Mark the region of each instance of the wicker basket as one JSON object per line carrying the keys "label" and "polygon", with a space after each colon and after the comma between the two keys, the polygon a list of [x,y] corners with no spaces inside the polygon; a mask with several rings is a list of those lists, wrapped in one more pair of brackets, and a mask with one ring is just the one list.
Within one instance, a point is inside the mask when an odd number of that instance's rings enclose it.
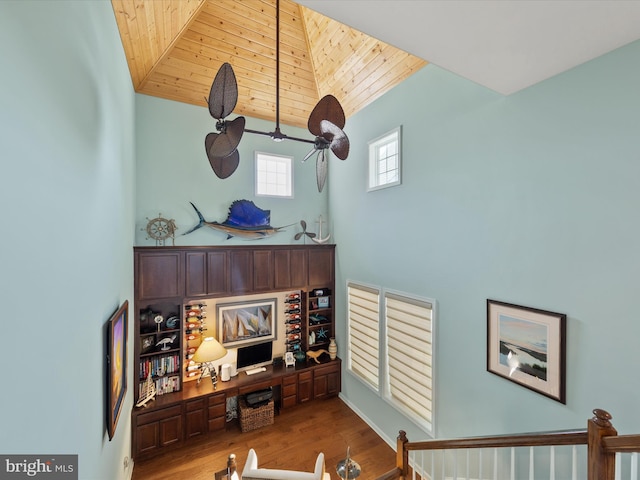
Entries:
{"label": "wicker basket", "polygon": [[274,403],[272,399],[267,403],[261,406],[253,408],[247,405],[245,399],[241,397],[239,404],[239,412],[240,426],[243,433],[257,429],[274,423]]}

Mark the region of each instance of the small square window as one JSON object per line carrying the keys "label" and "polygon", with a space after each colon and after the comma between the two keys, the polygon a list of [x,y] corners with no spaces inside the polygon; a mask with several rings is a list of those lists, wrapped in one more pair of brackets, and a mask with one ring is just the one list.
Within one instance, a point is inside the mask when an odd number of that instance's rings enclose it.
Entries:
{"label": "small square window", "polygon": [[401,127],[398,127],[393,130],[369,142],[369,160],[368,191],[384,188],[401,184]]}
{"label": "small square window", "polygon": [[255,192],[257,196],[272,196],[289,198],[293,198],[293,177],[292,173],[293,157],[284,156],[259,152],[255,152],[255,176],[256,180],[255,185]]}

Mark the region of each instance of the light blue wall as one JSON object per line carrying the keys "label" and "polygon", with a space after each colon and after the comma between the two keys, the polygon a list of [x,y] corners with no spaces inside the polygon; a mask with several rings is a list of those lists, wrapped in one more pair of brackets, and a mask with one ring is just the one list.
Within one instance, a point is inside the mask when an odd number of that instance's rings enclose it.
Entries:
{"label": "light blue wall", "polygon": [[[245,133],[238,148],[240,155],[239,167],[231,176],[224,180],[217,177],[211,168],[205,152],[204,140],[208,132],[216,132],[215,124],[204,102],[202,107],[189,105],[138,94],[136,98],[137,181],[136,245],[155,245],[155,241],[148,238],[145,229],[147,222],[162,213],[163,217],[176,220],[177,229],[175,245],[199,245],[268,244],[303,243],[302,239],[296,242],[293,236],[301,230],[300,219],[307,222],[309,231],[318,231],[315,222],[320,214],[327,218],[327,188],[318,193],[315,177],[315,159],[300,162],[313,146],[307,143],[288,141],[277,143],[265,136]],[[251,200],[260,208],[271,211],[271,225],[275,227],[293,225],[269,238],[249,241],[237,237],[227,240],[225,234],[206,227],[189,234],[183,234],[198,223],[198,217],[189,202],[194,202],[207,221],[223,222],[226,218],[230,204],[239,199]],[[255,197],[254,191],[254,151],[294,156],[294,199]],[[274,123],[248,118],[246,128],[266,132],[274,131]],[[281,125],[282,132],[293,137],[314,139],[307,130]],[[233,120],[237,115],[233,112],[228,119]]]}
{"label": "light blue wall", "polygon": [[[640,43],[634,43],[506,99],[430,64],[389,93],[347,121],[352,150],[347,162],[334,162],[329,181],[330,205],[337,248],[338,352],[345,353],[345,282],[350,279],[432,298],[437,300],[436,434],[444,437],[585,427],[593,408],[607,408],[620,432],[640,431],[637,409],[640,398],[638,342],[640,331],[637,298],[640,263],[638,208],[640,204],[640,114]],[[567,405],[563,405],[486,371],[486,298],[567,313]],[[369,193],[365,192],[367,141],[399,125],[403,127],[403,185]],[[427,436],[349,375],[343,375],[343,395],[392,440],[403,427],[414,440]]]}
{"label": "light blue wall", "polygon": [[[241,169],[228,180],[218,180],[209,168],[201,143],[214,124],[205,109],[133,94],[110,2],[4,1],[0,3],[0,60],[3,72],[0,105],[3,221],[0,298],[5,306],[2,354],[6,387],[0,400],[0,453],[79,453],[81,478],[104,480],[124,478],[122,460],[130,451],[131,388],[113,442],[107,440],[104,421],[104,323],[121,302],[132,297],[132,244],[151,245],[141,228],[158,213],[177,220],[180,234],[197,221],[188,201],[196,203],[208,219],[222,221],[232,200],[247,198],[272,211],[272,226],[313,220],[328,211],[337,247],[338,286],[349,278],[437,299],[437,426],[441,437],[583,426],[593,407],[609,409],[620,432],[639,432],[636,342],[640,332],[634,301],[640,262],[636,207],[640,201],[638,153],[640,46],[638,42],[513,96],[502,97],[430,65],[346,123],[353,149],[347,161],[330,160],[330,177],[324,194],[316,192],[313,161],[296,165],[295,200],[253,198],[253,151],[257,149],[303,157],[309,146],[288,142],[279,145],[249,134],[241,143]],[[487,297],[568,313],[567,402],[565,406],[485,372],[485,302]],[[402,123],[405,173],[402,187],[365,193],[366,141]],[[403,427],[413,439],[425,435],[346,373],[342,393],[390,439]],[[176,241],[181,245],[246,243],[212,231],[200,231]],[[344,288],[338,288],[339,348],[344,355]],[[294,243],[295,226],[267,241],[271,243]],[[250,128],[272,130],[272,123],[250,120]],[[285,128],[285,134],[307,136],[304,130]]]}
{"label": "light blue wall", "polygon": [[0,6],[0,123],[1,175],[0,202],[3,214],[0,256],[0,297],[3,307],[1,360],[3,365],[3,385],[0,400],[0,453],[5,454],[79,454],[79,478],[93,480],[115,480],[125,478],[123,459],[130,454],[130,412],[132,405],[132,388],[128,391],[114,440],[107,440],[105,414],[105,322],[125,299],[132,300],[132,247],[134,235],[134,99],[131,83],[110,2],[47,1],[1,1]]}

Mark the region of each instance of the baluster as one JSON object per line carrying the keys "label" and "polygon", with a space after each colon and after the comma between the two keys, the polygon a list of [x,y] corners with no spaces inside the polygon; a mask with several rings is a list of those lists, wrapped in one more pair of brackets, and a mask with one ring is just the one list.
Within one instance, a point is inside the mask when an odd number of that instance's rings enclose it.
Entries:
{"label": "baluster", "polygon": [[529,478],[530,480],[534,480],[534,450],[533,446],[530,447],[529,458]]}
{"label": "baluster", "polygon": [[572,452],[572,480],[578,480],[577,477],[577,472],[578,466],[577,459],[577,445],[573,445]]}
{"label": "baluster", "polygon": [[638,453],[634,451],[631,455],[630,474],[630,478],[633,480],[638,480]]}
{"label": "baluster", "polygon": [[435,474],[435,454],[434,450],[431,450],[431,472],[430,470],[431,476],[429,477],[433,479]]}
{"label": "baluster", "polygon": [[551,445],[550,450],[550,480],[555,480],[555,447]]}
{"label": "baluster", "polygon": [[621,480],[621,467],[622,461],[621,454],[616,452],[615,457],[615,463],[614,476],[615,480]]}
{"label": "baluster", "polygon": [[483,449],[480,449],[479,456],[479,479],[482,480],[483,480]]}
{"label": "baluster", "polygon": [[494,448],[494,468],[493,466],[494,472],[494,480],[498,480],[498,453],[497,448]]}
{"label": "baluster", "polygon": [[466,454],[467,452],[466,459],[466,475],[465,479],[468,480],[470,480],[470,449],[467,449]]}
{"label": "baluster", "polygon": [[458,450],[457,449],[452,451],[453,459],[453,480],[458,480],[457,473],[458,454]]}
{"label": "baluster", "polygon": [[510,478],[511,480],[515,480],[515,448],[511,446],[510,453]]}

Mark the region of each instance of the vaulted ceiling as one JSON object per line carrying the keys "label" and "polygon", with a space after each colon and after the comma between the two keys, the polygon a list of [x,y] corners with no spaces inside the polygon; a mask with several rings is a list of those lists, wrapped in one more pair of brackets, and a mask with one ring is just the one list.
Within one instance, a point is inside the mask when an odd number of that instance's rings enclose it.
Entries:
{"label": "vaulted ceiling", "polygon": [[112,0],[112,4],[136,92],[205,107],[213,79],[220,66],[226,61],[232,65],[237,79],[239,99],[234,114],[274,121],[276,109],[276,92],[279,91],[280,123],[306,128],[309,114],[320,98],[327,94],[333,94],[343,106],[347,118],[380,96],[425,65],[425,61],[289,0],[280,0],[280,86],[276,89],[276,0]]}

